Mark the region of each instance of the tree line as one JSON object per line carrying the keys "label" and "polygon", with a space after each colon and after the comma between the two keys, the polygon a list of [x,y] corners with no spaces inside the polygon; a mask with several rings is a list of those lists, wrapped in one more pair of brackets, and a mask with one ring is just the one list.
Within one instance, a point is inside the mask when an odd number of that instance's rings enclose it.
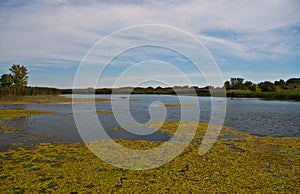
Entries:
{"label": "tree line", "polygon": [[[50,95],[69,94],[73,92],[81,94],[87,93],[106,94],[111,94],[113,89],[109,88],[94,89],[92,88],[72,90],[72,89],[60,89],[44,87],[28,87],[28,76],[29,72],[25,66],[17,64],[13,64],[9,69],[11,73],[2,74],[0,78],[0,97],[5,96],[14,96],[37,95]],[[246,81],[242,78],[230,78],[230,80],[226,81],[223,86],[227,91],[244,90],[244,91],[265,92],[295,91],[297,92],[300,91],[300,78],[291,78],[286,81],[281,79],[277,81],[272,82],[268,81],[261,82],[257,84],[250,81]],[[175,94],[174,89],[182,94],[189,94],[191,89],[197,92],[195,93],[200,96],[209,96],[210,94],[209,90],[215,88],[212,86],[208,86],[201,88],[194,86],[191,87],[187,86],[176,86],[173,88],[164,88],[160,87],[154,88],[153,87],[143,88],[138,87],[136,88],[129,87],[114,89],[115,93],[122,93],[143,94]]]}
{"label": "tree line", "polygon": [[60,94],[60,90],[55,88],[39,87],[31,87],[27,86],[28,84],[28,74],[29,74],[28,70],[25,66],[17,64],[13,64],[9,69],[11,73],[3,74],[1,75],[0,80],[0,97],[7,96],[15,96],[36,95],[58,95]]}
{"label": "tree line", "polygon": [[231,78],[230,80],[225,82],[224,86],[226,90],[244,90],[257,91],[268,92],[287,91],[291,91],[300,90],[300,78],[291,78],[286,81],[285,81],[281,79],[277,81],[272,82],[268,81],[261,82],[257,84],[254,83],[250,81],[246,81],[245,82],[243,78]]}

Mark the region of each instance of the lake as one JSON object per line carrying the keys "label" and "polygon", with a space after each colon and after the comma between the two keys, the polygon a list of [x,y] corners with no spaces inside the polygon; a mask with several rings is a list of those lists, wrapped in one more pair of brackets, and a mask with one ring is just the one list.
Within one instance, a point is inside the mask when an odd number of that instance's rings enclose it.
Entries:
{"label": "lake", "polygon": [[[96,109],[106,114],[98,114],[99,121],[109,136],[113,138],[132,139],[143,139],[155,141],[164,141],[169,139],[170,135],[158,131],[149,135],[138,135],[130,133],[125,130],[115,130],[122,128],[115,119],[120,115],[128,114],[124,108],[129,101],[130,112],[135,121],[141,123],[147,123],[151,118],[149,111],[149,106],[155,118],[150,121],[159,121],[163,120],[170,121],[177,121],[181,119],[181,111],[184,109],[190,109],[195,107],[195,97],[200,107],[200,116],[199,121],[208,122],[210,118],[211,108],[211,97],[205,97],[184,96],[185,102],[191,102],[184,106],[177,106],[163,107],[160,103],[169,104],[180,104],[179,97],[170,95],[131,95],[129,99],[123,95],[112,95],[113,102],[117,102],[118,107],[114,114],[109,114],[112,110],[111,101],[99,102],[95,103]],[[251,98],[220,98],[216,100],[223,101],[227,100],[227,107],[224,125],[232,127],[244,132],[257,136],[290,137],[300,137],[300,102],[282,101],[269,101]],[[75,142],[82,141],[73,119],[72,103],[32,103],[34,104],[4,105],[0,105],[0,109],[28,109],[47,110],[55,112],[55,114],[44,114],[5,121],[5,125],[17,129],[21,129],[13,133],[5,134],[0,134],[0,150],[5,150],[14,146],[21,142],[26,145],[34,144],[42,142]],[[93,113],[90,108],[89,103],[80,103],[80,111],[85,114],[88,119]],[[77,95],[76,98],[90,98],[90,95]],[[110,98],[110,95],[96,95],[97,98]],[[95,126],[87,119],[86,128]],[[68,94],[67,97],[72,97]]]}

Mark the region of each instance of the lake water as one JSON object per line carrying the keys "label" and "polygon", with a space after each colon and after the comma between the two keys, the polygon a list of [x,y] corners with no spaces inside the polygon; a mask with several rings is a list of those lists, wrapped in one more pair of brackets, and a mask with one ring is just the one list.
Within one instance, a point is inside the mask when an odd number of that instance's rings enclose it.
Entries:
{"label": "lake water", "polygon": [[[280,101],[268,101],[259,99],[239,98],[230,99],[220,98],[216,100],[223,101],[227,100],[227,110],[224,125],[229,126],[250,134],[258,136],[291,137],[300,137],[300,102]],[[121,110],[113,112],[116,114],[98,114],[99,121],[109,136],[114,138],[158,140],[164,141],[170,138],[167,134],[158,132],[148,135],[138,135],[130,133],[125,130],[112,130],[121,127],[115,119],[119,115],[129,114],[121,107],[129,101],[129,109],[132,116],[136,122],[143,123],[147,123],[149,120],[154,121],[164,120],[171,121],[177,121],[181,119],[181,111],[184,109],[190,109],[195,107],[195,97],[200,107],[200,114],[199,121],[209,122],[211,110],[211,97],[197,97],[185,96],[185,102],[192,102],[188,106],[168,107],[164,108],[159,102],[167,104],[178,104],[180,102],[177,96],[163,95],[131,95],[129,99],[122,95],[114,95],[112,98]],[[22,142],[25,144],[31,144],[43,142],[71,142],[82,141],[73,119],[69,120],[65,118],[73,118],[72,104],[68,103],[54,103],[38,104],[37,103],[22,105],[0,105],[0,109],[28,109],[47,110],[55,112],[57,114],[45,114],[27,117],[23,117],[5,122],[6,125],[20,130],[10,134],[0,134],[0,150],[8,149],[13,143]],[[112,111],[111,100],[104,102],[99,102],[95,104],[96,110],[107,111]],[[79,109],[89,118],[93,114],[89,103],[81,103]],[[89,127],[95,126],[86,119],[87,132]],[[108,95],[96,95],[97,98],[111,98]],[[77,97],[84,98],[91,97],[88,95],[78,95]],[[152,113],[152,120],[149,111],[149,106]]]}

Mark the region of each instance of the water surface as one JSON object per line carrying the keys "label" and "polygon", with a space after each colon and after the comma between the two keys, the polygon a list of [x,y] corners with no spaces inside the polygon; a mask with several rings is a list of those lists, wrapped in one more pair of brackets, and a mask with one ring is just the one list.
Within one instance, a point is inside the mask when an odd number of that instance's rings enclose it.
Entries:
{"label": "water surface", "polygon": [[[224,124],[250,134],[260,136],[287,137],[300,137],[300,122],[299,118],[300,112],[300,102],[278,101],[268,101],[259,99],[247,98],[238,98],[230,99],[220,98],[216,100],[222,101],[227,100],[227,107],[226,116]],[[72,106],[70,103],[50,103],[40,104],[35,103],[23,105],[0,105],[0,109],[28,109],[47,110],[55,112],[55,114],[45,114],[27,117],[23,117],[5,122],[6,125],[20,130],[10,134],[0,134],[0,150],[6,149],[16,142],[22,142],[26,144],[30,144],[42,142],[71,142],[82,141],[76,127],[73,117]],[[208,122],[210,118],[211,108],[211,97],[198,97],[185,96],[185,101],[190,102],[190,106],[182,107],[168,107],[164,108],[159,102],[167,104],[178,104],[180,102],[177,96],[163,95],[132,95],[129,99],[122,95],[114,95],[112,98],[119,103],[119,110],[114,114],[129,114],[121,107],[129,100],[129,109],[132,116],[136,122],[142,123],[146,123],[151,120],[151,116],[149,112],[149,107],[156,118],[153,121],[159,120],[176,121],[181,120],[181,110],[196,107],[193,103],[196,97],[200,107],[200,121]],[[150,135],[138,135],[130,133],[125,130],[114,130],[121,127],[116,120],[115,115],[113,114],[99,114],[98,117],[101,124],[111,138],[134,139],[143,139],[157,141],[167,141],[170,137],[167,133],[156,132]],[[99,102],[95,104],[97,110],[106,111],[112,111],[110,100],[105,102]],[[87,117],[93,114],[88,103],[82,103],[80,109]],[[111,98],[108,95],[96,95],[97,98]],[[95,123],[89,123],[87,118],[87,132],[89,127],[93,127]],[[90,95],[79,95],[76,97],[85,98],[90,98]],[[185,116],[192,118],[193,114]],[[164,111],[166,111],[166,115],[164,118]]]}

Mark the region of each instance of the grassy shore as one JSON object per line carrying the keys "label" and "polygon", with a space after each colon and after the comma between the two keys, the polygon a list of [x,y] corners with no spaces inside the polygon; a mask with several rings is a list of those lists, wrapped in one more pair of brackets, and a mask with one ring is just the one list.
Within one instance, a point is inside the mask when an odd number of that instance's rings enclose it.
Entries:
{"label": "grassy shore", "polygon": [[259,98],[273,100],[287,100],[296,101],[300,101],[300,92],[298,91],[292,91],[286,92],[288,91],[274,92],[256,92],[241,90],[228,90],[226,93],[227,97],[247,98]]}
{"label": "grassy shore", "polygon": [[[64,96],[52,95],[54,96],[48,95],[44,96],[29,96],[9,97],[1,97],[0,100],[0,104],[22,104],[41,103],[72,103],[72,98],[68,98]],[[92,99],[84,98],[77,98],[73,99],[73,102],[77,103],[92,102],[102,102],[110,100],[111,99],[103,98],[98,98]]]}

